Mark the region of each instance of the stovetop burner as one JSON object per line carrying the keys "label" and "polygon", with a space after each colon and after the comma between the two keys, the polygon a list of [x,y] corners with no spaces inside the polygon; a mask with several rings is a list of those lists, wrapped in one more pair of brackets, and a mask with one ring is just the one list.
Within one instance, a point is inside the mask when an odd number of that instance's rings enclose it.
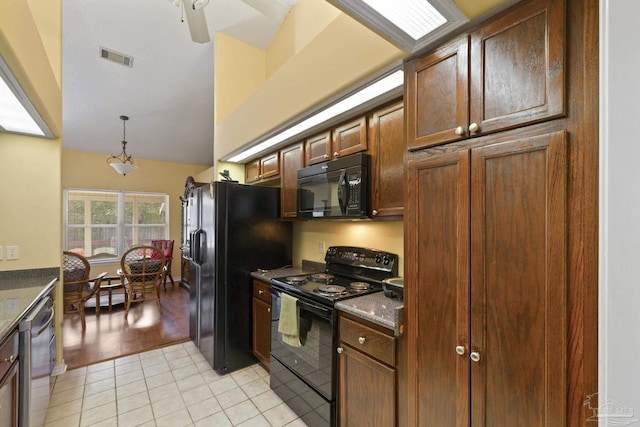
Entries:
{"label": "stovetop burner", "polygon": [[350,289],[356,291],[361,291],[368,290],[371,286],[369,283],[365,282],[351,282],[349,285]]}
{"label": "stovetop burner", "polygon": [[308,280],[314,282],[319,283],[323,283],[328,284],[334,281],[335,277],[333,275],[325,273],[315,273],[317,274],[312,274],[308,276]]}
{"label": "stovetop burner", "polygon": [[294,285],[298,285],[303,283],[306,281],[306,277],[304,276],[291,276],[284,278],[284,280],[287,283]]}
{"label": "stovetop burner", "polygon": [[323,285],[325,286],[320,286],[315,289],[315,293],[316,292],[322,295],[330,296],[334,296],[343,295],[347,294],[347,290],[345,287],[337,285]]}

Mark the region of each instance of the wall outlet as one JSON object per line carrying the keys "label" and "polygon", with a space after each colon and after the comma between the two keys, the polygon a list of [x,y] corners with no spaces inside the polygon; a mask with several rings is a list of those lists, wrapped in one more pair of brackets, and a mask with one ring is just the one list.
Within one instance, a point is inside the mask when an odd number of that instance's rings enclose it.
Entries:
{"label": "wall outlet", "polygon": [[2,245],[1,247],[0,245],[0,261],[4,260],[3,249]]}
{"label": "wall outlet", "polygon": [[19,250],[18,246],[7,246],[6,249],[6,259],[9,260],[15,260],[19,259]]}
{"label": "wall outlet", "polygon": [[320,241],[322,242],[319,242],[318,247],[319,254],[325,254],[326,250],[325,246],[325,242],[324,241]]}

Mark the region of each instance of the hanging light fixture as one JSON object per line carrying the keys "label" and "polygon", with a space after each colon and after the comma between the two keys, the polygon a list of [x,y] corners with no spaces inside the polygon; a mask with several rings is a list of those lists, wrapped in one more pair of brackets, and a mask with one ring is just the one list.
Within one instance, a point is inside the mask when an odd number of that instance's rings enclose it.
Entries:
{"label": "hanging light fixture", "polygon": [[120,118],[123,122],[123,129],[122,152],[118,156],[112,155],[107,159],[107,163],[112,167],[120,174],[124,176],[134,171],[138,167],[133,164],[132,156],[126,153],[126,122],[130,117],[122,115]]}

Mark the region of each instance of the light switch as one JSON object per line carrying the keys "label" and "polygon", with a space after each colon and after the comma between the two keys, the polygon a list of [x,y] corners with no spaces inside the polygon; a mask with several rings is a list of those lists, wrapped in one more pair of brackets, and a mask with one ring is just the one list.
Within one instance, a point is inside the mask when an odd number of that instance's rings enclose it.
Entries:
{"label": "light switch", "polygon": [[7,256],[6,260],[15,260],[19,259],[19,253],[18,246],[7,246],[6,248]]}

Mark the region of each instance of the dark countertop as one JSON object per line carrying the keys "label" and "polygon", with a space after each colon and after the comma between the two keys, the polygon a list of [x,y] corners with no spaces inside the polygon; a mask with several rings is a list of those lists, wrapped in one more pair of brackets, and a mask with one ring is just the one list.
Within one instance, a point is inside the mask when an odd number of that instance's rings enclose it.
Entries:
{"label": "dark countertop", "polygon": [[334,306],[338,309],[384,327],[393,331],[395,337],[402,335],[403,323],[403,314],[404,304],[402,300],[392,299],[385,296],[383,292],[376,292],[376,293],[364,295],[359,297],[351,298],[342,301],[338,301]]}
{"label": "dark countertop", "polygon": [[59,267],[27,270],[6,271],[0,272],[0,342],[12,331],[17,327],[20,321],[35,305],[40,298],[51,290],[58,279],[59,271]]}
{"label": "dark countertop", "polygon": [[290,267],[290,266],[272,270],[260,270],[251,273],[251,277],[270,283],[273,278],[315,273],[325,271],[325,264],[311,261],[303,260],[302,263],[302,267]]}

